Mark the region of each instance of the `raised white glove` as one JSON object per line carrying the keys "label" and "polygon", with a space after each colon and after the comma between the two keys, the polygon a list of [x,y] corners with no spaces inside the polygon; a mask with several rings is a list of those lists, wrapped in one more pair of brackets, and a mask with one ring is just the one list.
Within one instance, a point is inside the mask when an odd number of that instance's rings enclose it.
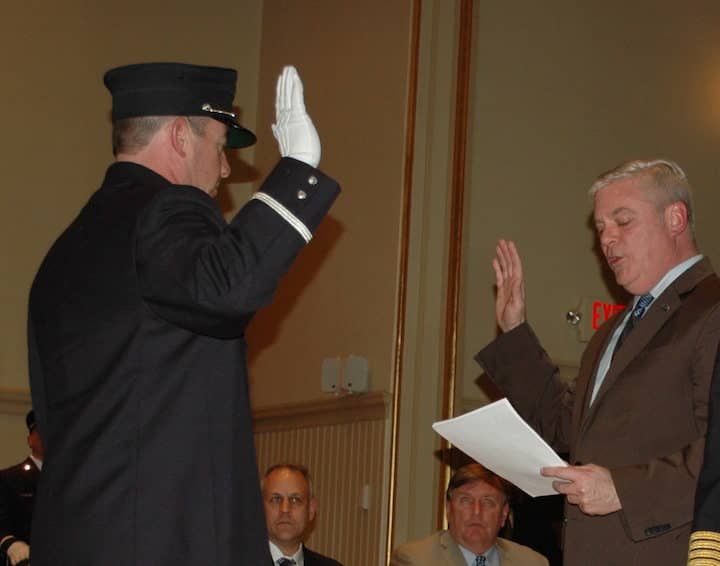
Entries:
{"label": "raised white glove", "polygon": [[24,559],[29,559],[30,555],[30,547],[24,542],[20,540],[17,540],[8,547],[6,553],[11,565],[14,566]]}
{"label": "raised white glove", "polygon": [[319,164],[321,153],[320,141],[316,130],[305,108],[303,94],[303,86],[296,69],[292,66],[286,66],[278,79],[276,93],[276,123],[272,125],[272,131],[278,142],[280,154],[284,157],[291,157],[314,167]]}

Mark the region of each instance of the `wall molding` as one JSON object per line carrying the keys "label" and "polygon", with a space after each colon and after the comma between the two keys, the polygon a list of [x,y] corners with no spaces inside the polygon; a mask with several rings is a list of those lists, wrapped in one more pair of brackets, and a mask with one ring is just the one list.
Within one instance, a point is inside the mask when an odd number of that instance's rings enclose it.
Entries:
{"label": "wall molding", "polygon": [[[392,399],[389,393],[381,391],[298,403],[275,405],[253,411],[254,429],[256,433],[331,424],[337,424],[373,420],[383,420],[388,417]],[[0,387],[0,414],[13,415],[25,415],[32,407],[30,391]]]}
{"label": "wall molding", "polygon": [[31,399],[30,392],[26,390],[6,388],[0,387],[0,414],[13,415],[24,415],[31,409]]}
{"label": "wall molding", "polygon": [[392,399],[391,394],[381,391],[359,394],[297,403],[281,404],[253,410],[254,433],[258,433],[356,422],[361,421],[384,420],[388,417]]}

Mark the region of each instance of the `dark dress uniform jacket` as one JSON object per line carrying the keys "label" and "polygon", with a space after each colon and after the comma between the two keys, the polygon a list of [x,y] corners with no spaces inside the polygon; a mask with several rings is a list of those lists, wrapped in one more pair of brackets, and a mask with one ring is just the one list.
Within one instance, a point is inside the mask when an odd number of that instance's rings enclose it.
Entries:
{"label": "dark dress uniform jacket", "polygon": [[526,323],[502,335],[476,356],[491,377],[501,386],[521,415],[558,451],[569,451],[571,464],[592,463],[609,468],[623,509],[604,516],[587,516],[577,506],[565,504],[564,566],[673,566],[685,563],[692,520],[695,488],[702,461],[708,414],[709,389],[720,335],[720,282],[705,258],[685,271],[655,300],[618,349],[593,404],[589,404],[595,374],[603,352],[622,316],[617,316],[598,330],[583,353],[577,380],[569,389]]}
{"label": "dark dress uniform jacket", "polygon": [[[32,459],[28,457],[23,462],[0,471],[0,541],[9,534],[29,544],[30,540],[32,516],[37,483],[40,472]],[[5,556],[3,552],[0,556],[0,563],[4,563]]]}
{"label": "dark dress uniform jacket", "polygon": [[33,525],[32,566],[166,566],[175,565],[250,566],[268,563],[269,555],[260,496],[249,407],[244,332],[255,311],[270,301],[274,288],[306,241],[291,224],[294,216],[313,232],[340,190],[335,182],[303,163],[287,158],[281,160],[260,189],[277,207],[253,198],[228,225],[211,197],[194,187],[174,185],[150,170],[125,161],[111,165],[102,186],[49,251],[31,287],[29,322],[30,375],[33,401],[46,452]]}
{"label": "dark dress uniform jacket", "polygon": [[720,348],[717,354],[711,387],[708,429],[707,433],[703,465],[698,480],[696,494],[694,519],[690,547],[688,566],[701,566],[709,564],[720,564]]}

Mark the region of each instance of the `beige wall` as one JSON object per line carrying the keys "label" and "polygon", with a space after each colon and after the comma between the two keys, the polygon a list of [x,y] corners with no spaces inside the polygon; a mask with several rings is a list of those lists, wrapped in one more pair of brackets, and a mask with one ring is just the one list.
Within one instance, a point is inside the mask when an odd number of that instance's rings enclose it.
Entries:
{"label": "beige wall", "polygon": [[[273,0],[265,3],[260,64],[259,131],[273,120],[274,86],[277,73],[284,64],[295,63],[305,83],[306,104],[320,134],[323,148],[321,168],[340,182],[344,190],[310,246],[305,249],[282,282],[272,305],[255,317],[249,332],[253,405],[257,408],[285,401],[296,402],[328,397],[319,390],[322,358],[354,354],[368,359],[371,391],[390,390],[393,353],[406,110],[411,0],[357,2]],[[258,144],[258,168],[266,173],[278,158],[274,144]]]}
{"label": "beige wall", "polygon": [[414,160],[412,170],[412,183],[406,313],[403,340],[401,384],[399,394],[399,412],[395,493],[395,511],[392,527],[393,546],[408,540],[428,535],[436,527],[437,505],[437,488],[440,481],[440,467],[434,452],[440,447],[439,439],[430,426],[442,414],[443,350],[448,264],[448,233],[450,210],[451,165],[453,153],[454,102],[456,83],[455,61],[457,53],[459,1],[429,0],[422,2],[420,17],[420,42],[418,55],[416,125],[414,136]]}

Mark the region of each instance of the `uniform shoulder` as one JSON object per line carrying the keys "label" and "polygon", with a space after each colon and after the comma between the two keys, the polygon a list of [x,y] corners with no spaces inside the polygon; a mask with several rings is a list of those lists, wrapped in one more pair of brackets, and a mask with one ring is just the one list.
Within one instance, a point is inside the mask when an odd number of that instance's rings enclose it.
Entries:
{"label": "uniform shoulder", "polygon": [[16,476],[21,475],[30,469],[28,466],[32,467],[30,458],[29,458],[21,462],[6,468],[0,470],[0,477],[7,478],[18,477]]}

